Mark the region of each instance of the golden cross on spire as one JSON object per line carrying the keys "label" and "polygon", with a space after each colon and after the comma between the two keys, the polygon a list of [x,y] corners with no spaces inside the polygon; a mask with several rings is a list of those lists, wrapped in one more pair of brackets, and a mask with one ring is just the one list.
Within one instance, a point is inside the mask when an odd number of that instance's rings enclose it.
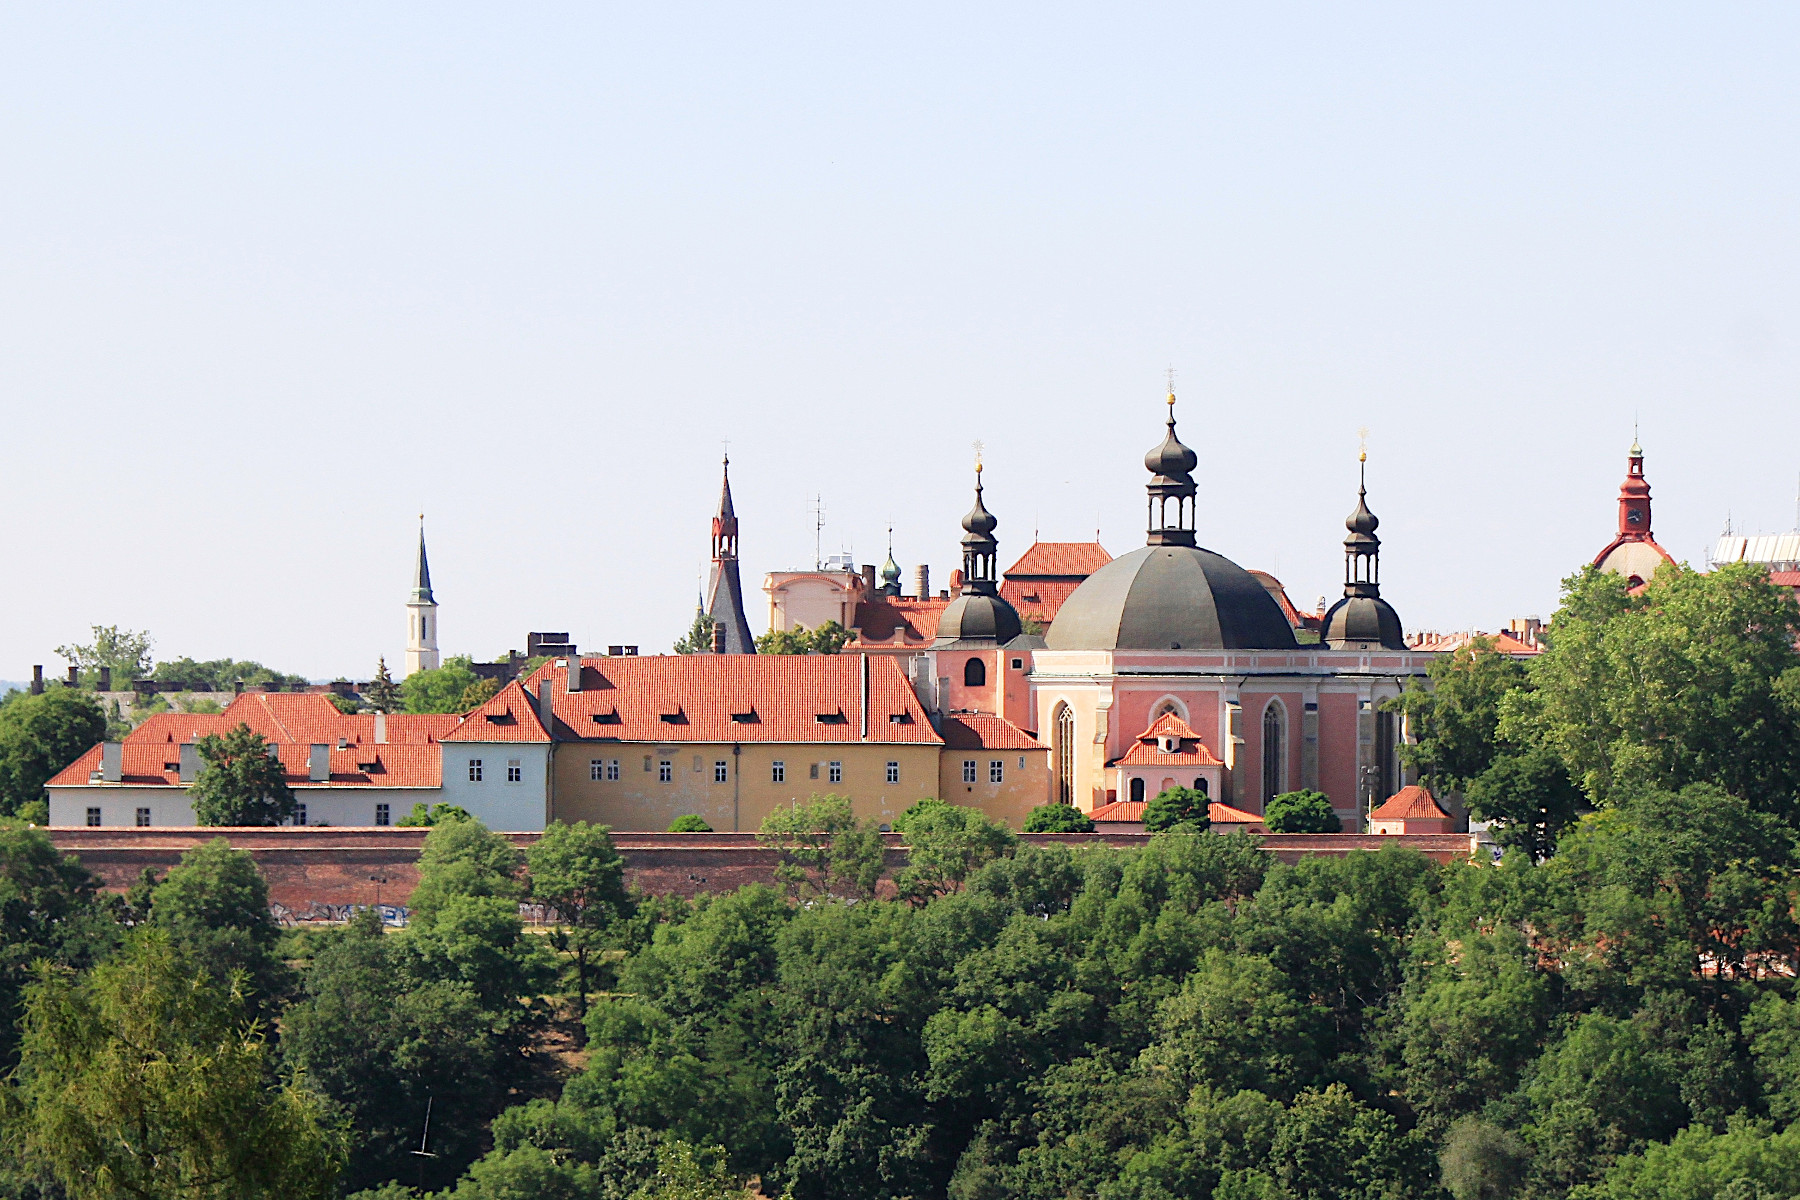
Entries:
{"label": "golden cross on spire", "polygon": [[971,444],[975,454],[975,468],[978,474],[982,471],[983,467],[982,457],[985,447],[984,442],[978,438]]}
{"label": "golden cross on spire", "polygon": [[1359,462],[1367,462],[1366,446],[1369,433],[1369,428],[1365,426],[1359,428],[1357,431],[1359,442]]}

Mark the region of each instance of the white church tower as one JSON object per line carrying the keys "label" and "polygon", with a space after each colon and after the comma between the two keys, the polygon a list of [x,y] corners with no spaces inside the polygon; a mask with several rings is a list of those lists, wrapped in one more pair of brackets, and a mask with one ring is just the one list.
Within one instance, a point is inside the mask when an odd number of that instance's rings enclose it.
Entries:
{"label": "white church tower", "polygon": [[437,605],[432,594],[423,528],[423,514],[421,520],[414,587],[407,605],[408,627],[405,673],[409,676],[417,671],[435,669],[440,666],[437,621]]}

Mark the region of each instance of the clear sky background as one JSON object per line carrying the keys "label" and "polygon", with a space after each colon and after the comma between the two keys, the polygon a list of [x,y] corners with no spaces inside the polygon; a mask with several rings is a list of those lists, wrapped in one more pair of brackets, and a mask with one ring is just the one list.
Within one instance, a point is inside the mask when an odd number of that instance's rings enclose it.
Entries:
{"label": "clear sky background", "polygon": [[245,657],[316,677],[368,677],[378,653],[400,658],[417,513],[426,511],[445,650],[493,657],[538,628],[665,649],[689,622],[728,437],[748,590],[758,602],[763,571],[812,562],[814,495],[825,497],[825,548],[879,563],[891,520],[897,560],[948,577],[969,498],[971,442],[983,440],[1004,565],[1032,540],[1101,539],[1115,555],[1143,543],[1142,453],[1159,439],[1163,370],[1176,367],[1182,437],[1201,455],[1200,542],[1281,577],[1301,605],[1340,591],[1342,520],[1354,502],[1357,428],[1369,428],[1370,505],[1382,518],[1384,590],[1410,629],[1486,627],[1555,608],[1558,581],[1607,542],[1634,417],[1640,421],[1662,544],[1698,563],[1730,515],[1751,532],[1791,529],[1800,461],[1800,163],[1800,12],[1788,5],[684,5],[314,5],[8,5],[0,14],[0,475],[7,483],[0,677],[21,678],[96,621],[150,629],[161,657]]}

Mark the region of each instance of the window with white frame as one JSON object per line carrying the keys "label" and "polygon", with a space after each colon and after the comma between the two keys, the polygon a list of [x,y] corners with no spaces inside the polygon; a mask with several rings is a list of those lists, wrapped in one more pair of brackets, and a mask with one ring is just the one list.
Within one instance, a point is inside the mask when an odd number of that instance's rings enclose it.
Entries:
{"label": "window with white frame", "polygon": [[303,827],[307,825],[307,806],[304,804],[296,804],[292,821],[293,825]]}
{"label": "window with white frame", "polygon": [[963,781],[966,784],[972,784],[977,781],[977,775],[978,765],[977,760],[964,760],[963,765]]}
{"label": "window with white frame", "polygon": [[391,806],[386,803],[377,803],[375,807],[374,822],[375,826],[389,826],[391,822]]}
{"label": "window with white frame", "polygon": [[842,761],[834,760],[829,762],[829,782],[834,783],[841,783],[843,775]]}
{"label": "window with white frame", "polygon": [[599,759],[590,760],[590,781],[601,781],[605,779],[605,760]]}
{"label": "window with white frame", "polygon": [[658,761],[658,776],[659,782],[667,783],[672,782],[673,774],[672,760],[667,759],[663,759]]}
{"label": "window with white frame", "polygon": [[621,767],[620,760],[615,758],[607,761],[607,773],[606,777],[607,781],[618,781],[620,778]]}
{"label": "window with white frame", "polygon": [[772,761],[771,768],[771,781],[774,783],[784,783],[786,778],[785,769],[785,762],[780,760]]}
{"label": "window with white frame", "polygon": [[467,767],[467,773],[469,782],[482,782],[484,777],[483,772],[483,759],[469,759]]}
{"label": "window with white frame", "polygon": [[136,826],[141,827],[149,827],[151,824],[151,810],[146,807],[140,807],[136,809]]}
{"label": "window with white frame", "polygon": [[729,763],[725,760],[717,760],[714,764],[714,775],[715,783],[724,783],[728,781],[729,777]]}
{"label": "window with white frame", "polygon": [[522,782],[522,762],[518,759],[509,759],[507,767],[506,780],[510,783],[517,783]]}
{"label": "window with white frame", "polygon": [[886,764],[886,782],[889,784],[898,784],[900,781],[900,770],[898,761],[888,761]]}
{"label": "window with white frame", "polygon": [[1003,760],[990,760],[989,769],[989,781],[993,784],[1000,784],[1004,782],[1004,769]]}
{"label": "window with white frame", "polygon": [[102,825],[101,814],[102,810],[98,807],[88,807],[86,810],[86,824],[91,827],[96,827]]}

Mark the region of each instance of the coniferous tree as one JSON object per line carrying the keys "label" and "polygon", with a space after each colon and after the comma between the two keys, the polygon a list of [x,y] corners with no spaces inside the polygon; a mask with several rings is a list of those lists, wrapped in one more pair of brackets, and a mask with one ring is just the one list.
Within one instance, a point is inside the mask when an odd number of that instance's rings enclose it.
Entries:
{"label": "coniferous tree", "polygon": [[403,705],[403,697],[399,685],[394,682],[385,663],[385,657],[378,657],[378,668],[374,677],[362,690],[364,702],[376,712],[389,713],[400,711]]}

